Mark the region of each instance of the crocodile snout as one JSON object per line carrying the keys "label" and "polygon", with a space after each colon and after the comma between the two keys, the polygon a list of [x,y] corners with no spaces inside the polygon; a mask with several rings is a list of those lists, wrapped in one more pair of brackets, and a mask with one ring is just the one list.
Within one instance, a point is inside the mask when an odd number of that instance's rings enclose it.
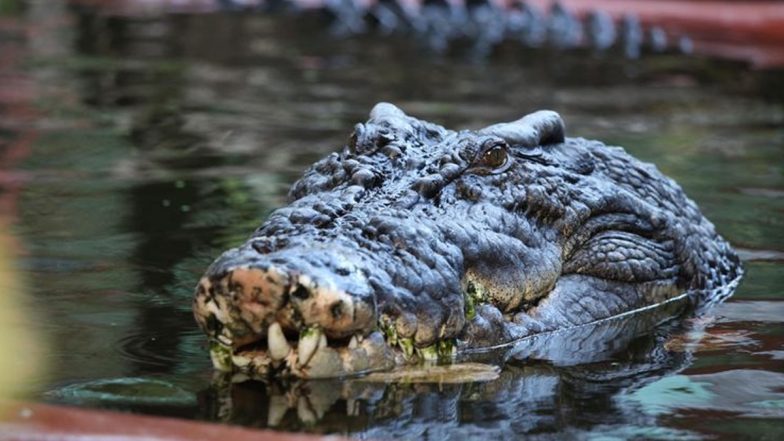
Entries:
{"label": "crocodile snout", "polygon": [[231,370],[231,366],[242,367],[251,374],[264,374],[272,368],[299,371],[299,376],[315,377],[314,373],[323,371],[330,376],[353,372],[360,368],[369,369],[368,363],[356,364],[357,358],[368,359],[368,352],[379,354],[384,340],[372,335],[377,321],[375,297],[363,274],[347,257],[332,249],[310,249],[305,252],[290,249],[265,255],[243,248],[229,250],[213,264],[199,282],[194,302],[194,314],[197,321],[213,342],[213,359],[218,369]]}

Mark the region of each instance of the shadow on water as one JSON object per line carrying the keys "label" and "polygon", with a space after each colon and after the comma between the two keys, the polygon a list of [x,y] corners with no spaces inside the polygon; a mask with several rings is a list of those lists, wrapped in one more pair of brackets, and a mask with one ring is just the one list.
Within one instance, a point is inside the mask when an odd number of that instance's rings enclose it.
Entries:
{"label": "shadow on water", "polygon": [[[53,341],[46,360],[51,376],[37,380],[41,400],[292,430],[347,433],[376,438],[466,438],[523,434],[543,438],[606,436],[649,439],[736,438],[740,435],[780,440],[784,377],[784,265],[784,165],[784,117],[781,72],[751,72],[737,64],[664,54],[631,61],[587,53],[552,53],[504,46],[487,64],[467,63],[460,53],[437,60],[406,39],[384,38],[329,39],[310,21],[250,14],[110,16],[53,2],[34,2],[9,16],[0,41],[0,82],[16,87],[0,87],[0,207],[15,222],[10,231],[23,248],[19,267],[40,317],[34,324]],[[563,115],[570,133],[622,145],[679,181],[723,235],[743,250],[747,275],[732,300],[695,317],[674,304],[662,317],[642,316],[536,340],[472,361],[505,365],[487,381],[462,383],[382,383],[359,380],[271,384],[213,379],[204,339],[193,322],[189,306],[196,279],[218,253],[243,241],[272,209],[282,204],[289,184],[312,162],[342,145],[352,127],[378,100],[394,101],[412,114],[454,127],[481,127],[494,121],[511,120],[535,108],[553,108]]]}

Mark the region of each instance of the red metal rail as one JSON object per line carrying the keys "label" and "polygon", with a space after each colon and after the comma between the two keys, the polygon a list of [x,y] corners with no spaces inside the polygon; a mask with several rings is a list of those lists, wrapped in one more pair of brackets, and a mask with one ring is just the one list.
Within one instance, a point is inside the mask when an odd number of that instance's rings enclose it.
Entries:
{"label": "red metal rail", "polygon": [[[672,35],[687,35],[694,43],[694,53],[747,61],[756,67],[784,66],[784,2],[776,1],[751,0],[747,1],[734,0],[559,0],[567,9],[578,15],[583,15],[593,10],[601,10],[617,18],[629,13],[635,14],[645,26],[659,26]],[[529,0],[530,4],[548,9],[554,0]]]}
{"label": "red metal rail", "polygon": [[108,439],[118,441],[311,441],[326,440],[339,441],[343,439],[339,437],[320,437],[308,435],[278,433],[266,430],[255,430],[216,424],[212,424],[167,418],[144,416],[102,411],[78,409],[51,405],[18,403],[12,404],[0,402],[0,441],[42,441],[56,440],[75,441]]}

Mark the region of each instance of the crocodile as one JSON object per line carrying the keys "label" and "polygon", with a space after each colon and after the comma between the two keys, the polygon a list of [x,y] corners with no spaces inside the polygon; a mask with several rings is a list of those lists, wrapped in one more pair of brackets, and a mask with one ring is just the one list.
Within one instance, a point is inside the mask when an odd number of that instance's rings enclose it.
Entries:
{"label": "crocodile", "polygon": [[662,27],[655,25],[645,27],[635,14],[628,13],[616,18],[598,8],[580,17],[557,1],[551,3],[549,9],[532,1],[474,0],[275,0],[271,1],[219,0],[223,9],[258,9],[269,12],[286,12],[300,14],[316,12],[327,18],[332,33],[342,37],[368,34],[372,32],[383,35],[396,34],[410,35],[434,52],[443,52],[460,43],[467,43],[473,56],[485,57],[504,42],[515,42],[531,48],[549,47],[561,50],[588,47],[600,52],[616,48],[627,58],[638,58],[644,49],[659,52],[672,49],[690,53],[692,44],[687,35],[667,33]]}
{"label": "crocodile", "polygon": [[418,363],[449,363],[461,356],[551,332],[583,326],[687,297],[699,303],[728,296],[743,273],[738,256],[676,183],[649,164],[636,159],[622,149],[588,139],[565,137],[565,125],[558,113],[545,110],[476,130],[452,130],[408,115],[390,103],[378,103],[365,123],[357,124],[343,148],[312,165],[289,191],[289,205],[275,210],[245,243],[220,255],[199,281],[192,304],[196,322],[209,337],[214,367],[254,377],[281,376],[316,378],[348,376]]}
{"label": "crocodile", "polygon": [[[150,8],[171,13],[203,13],[219,11],[292,16],[304,22],[313,19],[328,29],[332,35],[340,38],[373,35],[388,36],[392,35],[407,36],[431,53],[458,52],[476,61],[485,59],[502,46],[555,49],[559,51],[588,48],[598,53],[612,52],[630,59],[638,58],[646,51],[655,52],[676,51],[691,53],[694,45],[688,35],[679,30],[666,30],[649,17],[644,24],[632,7],[610,12],[599,9],[570,9],[562,3],[542,0],[243,0],[183,0],[175,2],[164,0],[114,0],[98,3],[88,0],[70,0],[83,9],[100,8],[111,14],[146,13]],[[522,58],[530,58],[532,54],[523,52]]]}

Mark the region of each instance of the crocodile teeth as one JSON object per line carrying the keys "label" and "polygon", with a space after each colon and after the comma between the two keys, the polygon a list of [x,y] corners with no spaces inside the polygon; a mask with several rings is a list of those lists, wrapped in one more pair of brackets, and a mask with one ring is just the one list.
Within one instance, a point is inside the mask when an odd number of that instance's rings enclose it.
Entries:
{"label": "crocodile teeth", "polygon": [[348,345],[349,350],[350,349],[355,349],[357,346],[358,348],[359,342],[357,336],[358,335],[353,335]]}
{"label": "crocodile teeth", "polygon": [[269,326],[267,335],[268,337],[268,345],[270,357],[276,361],[281,360],[287,356],[290,350],[290,347],[284,335],[280,324],[276,322]]}
{"label": "crocodile teeth", "polygon": [[222,344],[228,347],[231,347],[232,345],[232,340],[228,337],[222,334],[217,336],[217,340]]}
{"label": "crocodile teeth", "polygon": [[303,332],[303,336],[300,338],[298,346],[298,366],[305,366],[310,360],[315,353],[322,336],[321,330],[318,328],[311,328]]}
{"label": "crocodile teeth", "polygon": [[241,368],[247,367],[250,363],[250,358],[245,356],[237,355],[236,354],[231,357],[232,362],[236,367]]}

